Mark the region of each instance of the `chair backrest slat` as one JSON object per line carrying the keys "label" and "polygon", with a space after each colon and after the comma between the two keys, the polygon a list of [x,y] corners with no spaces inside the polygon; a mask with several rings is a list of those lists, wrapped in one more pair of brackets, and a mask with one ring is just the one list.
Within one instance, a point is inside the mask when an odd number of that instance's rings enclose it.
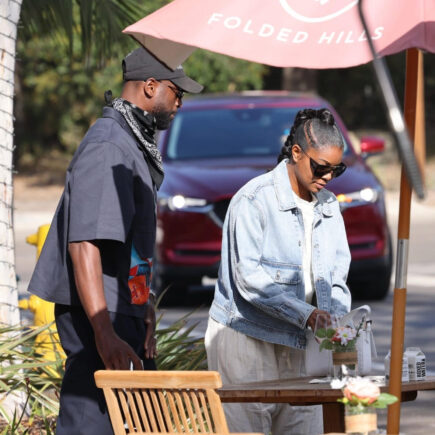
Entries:
{"label": "chair backrest slat", "polygon": [[[197,417],[200,431],[204,433],[208,431],[207,430],[204,423],[204,413],[198,400],[198,392],[196,391],[191,391],[190,394],[192,398],[192,402],[194,406],[195,413]],[[209,431],[212,428],[208,428]]]}
{"label": "chair backrest slat", "polygon": [[209,389],[206,392],[210,409],[213,415],[214,429],[216,432],[223,433],[228,432],[228,429],[224,412],[221,403],[219,395],[213,390]]}
{"label": "chair backrest slat", "polygon": [[186,415],[184,404],[182,398],[180,394],[180,392],[176,391],[173,392],[178,409],[178,415],[180,416],[182,424],[184,428],[184,432],[187,432],[189,428],[189,424],[188,419]]}
{"label": "chair backrest slat", "polygon": [[210,432],[214,432],[214,430],[209,413],[208,407],[204,392],[200,391],[199,390],[198,394],[204,415],[207,425],[208,429]]}
{"label": "chair backrest slat", "polygon": [[183,432],[182,428],[181,423],[177,409],[173,394],[172,392],[167,390],[166,392],[173,422],[175,426],[177,432]]}
{"label": "chair backrest slat", "polygon": [[113,426],[115,431],[116,435],[127,435],[124,427],[124,419],[121,412],[116,392],[112,388],[106,387],[103,389],[105,397],[111,420]]}
{"label": "chair backrest slat", "polygon": [[103,388],[115,435],[122,435],[140,433],[158,434],[169,433],[186,433],[205,434],[216,433],[229,434],[220,398],[215,390],[221,387],[222,383],[218,372],[209,371],[96,371],[95,378],[97,386]]}
{"label": "chair backrest slat", "polygon": [[143,431],[144,429],[138,412],[137,405],[136,401],[133,395],[134,390],[126,390],[127,401],[134,424],[135,430],[138,431]]}
{"label": "chair backrest slat", "polygon": [[182,390],[183,402],[184,402],[188,415],[191,424],[190,425],[193,430],[194,433],[199,433],[198,428],[198,421],[200,417],[201,416],[198,416],[198,420],[196,417],[192,407],[191,401],[191,397],[186,390]]}
{"label": "chair backrest slat", "polygon": [[130,412],[130,410],[125,396],[125,392],[121,389],[117,389],[118,397],[119,400],[121,404],[121,408],[122,410],[130,433],[134,433],[134,427]]}
{"label": "chair backrest slat", "polygon": [[[151,427],[150,420],[154,417],[153,413],[148,414],[146,410],[147,405],[146,405],[144,397],[141,394],[140,390],[136,389],[134,391],[134,395],[136,402],[138,405],[140,416],[145,432],[151,432]],[[148,409],[152,409],[150,406]]]}
{"label": "chair backrest slat", "polygon": [[[153,405],[151,409],[156,413],[158,425],[154,429],[158,434],[158,431],[171,430],[173,429],[172,423],[171,423],[166,401],[164,394],[160,391],[148,390]],[[163,415],[161,414],[163,410]]]}

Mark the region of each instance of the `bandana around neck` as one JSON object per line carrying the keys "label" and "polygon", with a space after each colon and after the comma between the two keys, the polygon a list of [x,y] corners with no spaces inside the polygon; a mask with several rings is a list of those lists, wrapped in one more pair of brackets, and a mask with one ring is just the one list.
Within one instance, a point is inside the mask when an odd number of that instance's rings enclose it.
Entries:
{"label": "bandana around neck", "polygon": [[149,169],[151,177],[158,191],[164,178],[164,173],[161,154],[154,139],[155,129],[155,119],[152,115],[126,100],[122,98],[116,98],[111,101],[111,106],[122,115],[138,140],[138,147],[143,153]]}

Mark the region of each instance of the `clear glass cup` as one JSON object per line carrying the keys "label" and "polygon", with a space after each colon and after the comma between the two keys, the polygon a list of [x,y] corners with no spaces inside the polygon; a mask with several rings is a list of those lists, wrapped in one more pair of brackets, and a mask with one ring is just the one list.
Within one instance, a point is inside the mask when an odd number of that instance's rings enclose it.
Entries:
{"label": "clear glass cup", "polygon": [[358,376],[358,367],[357,352],[353,349],[346,350],[332,353],[333,365],[333,378],[342,380],[347,377],[354,377]]}
{"label": "clear glass cup", "polygon": [[325,339],[318,336],[319,329],[320,330],[336,329],[339,325],[339,320],[337,316],[336,315],[326,314],[318,314],[316,318],[316,320],[314,330],[314,334],[316,338],[319,343],[323,341]]}

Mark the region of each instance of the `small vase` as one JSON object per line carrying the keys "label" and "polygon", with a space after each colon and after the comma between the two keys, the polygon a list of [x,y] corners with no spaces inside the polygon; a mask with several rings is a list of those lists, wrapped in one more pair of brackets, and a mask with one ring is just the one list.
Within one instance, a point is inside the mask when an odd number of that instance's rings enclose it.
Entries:
{"label": "small vase", "polygon": [[349,406],[345,406],[345,430],[346,434],[359,435],[375,435],[378,433],[377,426],[377,419],[376,408],[366,407],[362,410],[361,409],[355,410],[354,407]]}
{"label": "small vase", "polygon": [[358,363],[357,352],[354,350],[350,351],[332,351],[333,367],[333,377],[340,380],[346,377],[356,377],[358,374]]}

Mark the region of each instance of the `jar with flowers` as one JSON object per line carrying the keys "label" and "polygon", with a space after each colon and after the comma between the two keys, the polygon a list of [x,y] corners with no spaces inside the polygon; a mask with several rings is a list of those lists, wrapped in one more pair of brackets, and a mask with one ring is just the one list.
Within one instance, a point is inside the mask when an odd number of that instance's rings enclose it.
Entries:
{"label": "jar with flowers", "polygon": [[355,377],[358,373],[358,358],[356,344],[362,323],[356,328],[348,326],[340,326],[323,328],[316,330],[316,337],[321,341],[320,346],[320,350],[325,349],[332,351],[333,369],[333,374],[334,378],[342,379],[346,377]]}
{"label": "jar with flowers", "polygon": [[384,408],[397,401],[396,397],[387,393],[381,393],[380,389],[375,383],[368,379],[357,377],[349,380],[343,389],[344,397],[337,400],[345,405],[345,428],[346,434],[359,435],[373,435],[377,434],[377,419],[376,408]]}

